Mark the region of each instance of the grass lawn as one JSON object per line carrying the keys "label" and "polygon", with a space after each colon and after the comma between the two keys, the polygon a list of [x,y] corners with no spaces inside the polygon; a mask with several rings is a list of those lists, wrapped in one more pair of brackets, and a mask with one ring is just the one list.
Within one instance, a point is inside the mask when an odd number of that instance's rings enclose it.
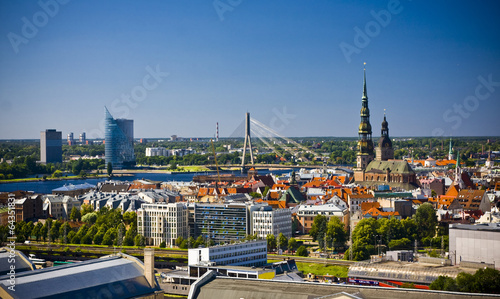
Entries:
{"label": "grass lawn", "polygon": [[210,169],[209,169],[204,166],[199,166],[193,165],[191,166],[178,166],[177,170],[176,171],[194,172],[199,172],[210,171]]}
{"label": "grass lawn", "polygon": [[[323,263],[314,263],[296,262],[299,271],[302,271],[306,275],[310,273],[317,275],[333,275],[337,277],[347,277],[348,273],[348,266],[326,265]],[[268,260],[268,262],[278,262],[278,260]]]}

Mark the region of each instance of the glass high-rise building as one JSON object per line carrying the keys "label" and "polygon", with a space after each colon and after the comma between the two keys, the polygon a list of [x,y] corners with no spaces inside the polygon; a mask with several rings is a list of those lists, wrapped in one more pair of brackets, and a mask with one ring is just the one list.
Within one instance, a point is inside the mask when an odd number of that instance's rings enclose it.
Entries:
{"label": "glass high-rise building", "polygon": [[133,136],[133,120],[123,119],[114,119],[107,109],[105,107],[105,155],[106,165],[110,162],[112,163],[113,169],[120,169],[132,166],[135,162],[135,158],[133,144],[134,137]]}
{"label": "glass high-rise building", "polygon": [[62,132],[54,129],[48,129],[41,132],[40,143],[40,157],[42,163],[62,163]]}

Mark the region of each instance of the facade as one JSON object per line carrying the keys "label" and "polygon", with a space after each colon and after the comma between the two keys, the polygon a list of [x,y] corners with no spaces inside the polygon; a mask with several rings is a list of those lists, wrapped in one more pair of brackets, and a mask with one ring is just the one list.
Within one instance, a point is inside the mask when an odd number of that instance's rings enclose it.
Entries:
{"label": "facade", "polygon": [[248,212],[247,205],[242,203],[234,203],[230,204],[194,204],[194,212],[195,238],[201,235],[205,238],[213,239],[216,244],[223,242],[229,242],[244,239],[246,235],[250,232]]}
{"label": "facade", "polygon": [[358,169],[363,169],[373,160],[374,156],[373,150],[374,150],[372,139],[372,130],[370,122],[370,114],[368,106],[368,101],[366,83],[366,69],[364,69],[363,93],[362,100],[362,106],[360,114],[361,120],[358,131],[359,138],[358,143],[357,166]]}
{"label": "facade", "polygon": [[149,157],[154,156],[164,156],[166,157],[171,156],[171,151],[165,148],[161,147],[154,147],[150,148],[146,148],[145,155],[145,156]]}
{"label": "facade", "polygon": [[308,234],[312,226],[315,217],[319,214],[323,215],[327,217],[327,221],[329,221],[331,217],[339,217],[344,224],[348,224],[349,214],[349,210],[345,208],[338,206],[334,204],[325,204],[323,205],[300,205],[296,215],[298,222],[298,229],[304,234]]}
{"label": "facade", "polygon": [[79,211],[82,203],[73,197],[65,195],[66,196],[58,195],[45,195],[42,197],[43,201],[43,210],[46,217],[50,217],[58,219],[60,218],[67,219],[69,218],[72,208],[76,207]]}
{"label": "facade", "polygon": [[240,243],[223,245],[204,248],[188,249],[188,265],[220,265],[243,266],[251,267],[252,266],[259,267],[267,264],[267,240],[258,240],[254,241],[249,241]]}
{"label": "facade", "polygon": [[167,246],[175,245],[175,240],[179,237],[187,238],[189,229],[188,226],[188,211],[186,206],[181,203],[173,203],[169,204],[143,204],[140,209],[137,210],[137,223],[138,233],[144,236],[146,241],[146,245],[159,246],[164,240]]}
{"label": "facade", "polygon": [[268,234],[271,234],[277,237],[281,233],[288,238],[292,237],[292,230],[291,209],[273,209],[269,206],[260,208],[258,211],[254,211],[252,215],[252,230],[251,234],[257,234],[257,238],[265,239]]}
{"label": "facade", "polygon": [[445,179],[443,178],[431,178],[429,179],[422,179],[421,178],[420,183],[423,189],[430,189],[435,191],[436,195],[444,195],[445,193]]}
{"label": "facade", "polygon": [[135,158],[133,144],[133,120],[123,119],[114,119],[105,107],[105,156],[106,164],[112,163],[113,169],[119,169],[133,165],[135,162]]}
{"label": "facade", "polygon": [[453,265],[458,265],[466,262],[493,264],[496,269],[500,269],[500,239],[500,225],[496,223],[492,224],[484,225],[450,224],[449,229],[449,246],[450,258]]}
{"label": "facade", "polygon": [[25,221],[32,219],[43,218],[44,215],[42,207],[42,195],[32,195],[23,198],[15,200],[15,208],[16,222]]}
{"label": "facade", "polygon": [[376,160],[369,163],[367,167],[361,171],[356,171],[354,176],[356,183],[366,186],[388,185],[392,187],[400,188],[406,190],[412,190],[418,188],[416,176],[416,173],[406,161],[399,160],[383,161],[378,161]]}
{"label": "facade", "polygon": [[54,129],[49,129],[41,132],[40,143],[40,153],[41,163],[62,163],[62,132]]}

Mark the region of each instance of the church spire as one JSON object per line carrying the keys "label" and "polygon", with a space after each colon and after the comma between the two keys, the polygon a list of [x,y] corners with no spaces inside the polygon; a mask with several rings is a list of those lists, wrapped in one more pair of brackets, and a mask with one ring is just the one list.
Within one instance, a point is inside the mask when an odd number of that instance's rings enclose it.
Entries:
{"label": "church spire", "polygon": [[362,99],[366,99],[366,100],[368,99],[367,95],[366,78],[366,61],[364,64],[364,72],[363,89],[363,94]]}
{"label": "church spire", "polygon": [[366,167],[368,163],[372,161],[374,157],[374,149],[372,139],[372,130],[369,118],[370,118],[370,114],[368,106],[368,101],[366,83],[366,67],[364,67],[363,86],[362,107],[360,113],[361,122],[360,123],[358,133],[359,138],[358,141],[358,147],[359,151],[357,157],[357,167],[362,169]]}

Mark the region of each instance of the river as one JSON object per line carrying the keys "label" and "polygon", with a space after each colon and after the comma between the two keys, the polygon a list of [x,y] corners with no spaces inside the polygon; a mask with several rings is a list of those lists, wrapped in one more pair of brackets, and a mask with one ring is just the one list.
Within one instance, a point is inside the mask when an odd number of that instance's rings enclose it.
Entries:
{"label": "river", "polygon": [[[87,183],[95,185],[99,182],[107,181],[107,178],[88,178],[86,179],[77,179],[54,181],[36,181],[0,184],[0,192],[10,192],[18,190],[31,191],[36,192],[34,193],[48,194],[52,193],[52,190],[63,186],[71,184],[75,185],[80,184]],[[139,179],[145,179],[155,181],[182,181],[187,182],[191,181],[195,175],[214,174],[213,172],[209,173],[204,172],[200,173],[190,172],[192,173],[178,173],[174,174],[162,173],[138,173],[125,176],[117,176],[113,177],[113,180],[127,181],[131,181]],[[271,173],[280,175],[291,172],[289,170],[275,170],[271,171],[267,170],[259,170],[259,175],[265,175]],[[228,174],[231,173],[239,176],[241,173],[237,171],[232,172],[228,171],[224,171],[220,173]]]}

